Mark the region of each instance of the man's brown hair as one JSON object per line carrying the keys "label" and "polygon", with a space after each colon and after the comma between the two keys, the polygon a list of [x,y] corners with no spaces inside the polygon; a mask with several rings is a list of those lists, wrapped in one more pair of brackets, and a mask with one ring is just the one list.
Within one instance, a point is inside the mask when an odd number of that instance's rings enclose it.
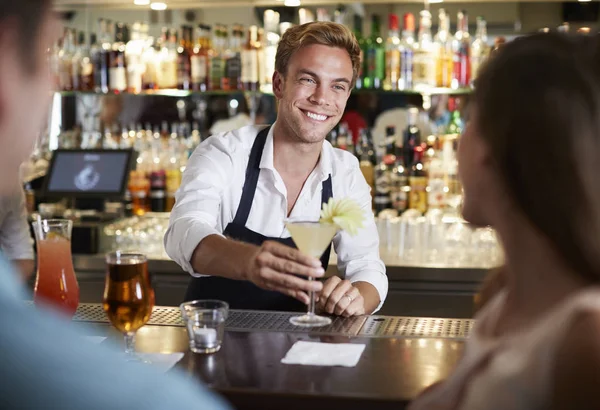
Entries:
{"label": "man's brown hair", "polygon": [[351,83],[353,87],[360,70],[360,47],[353,33],[345,26],[337,23],[329,22],[313,22],[289,28],[284,34],[279,44],[276,55],[275,64],[276,71],[285,76],[287,72],[289,61],[294,52],[305,46],[316,44],[340,48],[347,51],[353,67],[353,75]]}
{"label": "man's brown hair", "polygon": [[36,69],[35,64],[35,54],[33,50],[38,40],[42,25],[51,7],[52,0],[0,0],[0,30],[5,29],[6,24],[14,24],[16,30],[18,45],[21,55],[21,59],[25,68],[30,72]]}

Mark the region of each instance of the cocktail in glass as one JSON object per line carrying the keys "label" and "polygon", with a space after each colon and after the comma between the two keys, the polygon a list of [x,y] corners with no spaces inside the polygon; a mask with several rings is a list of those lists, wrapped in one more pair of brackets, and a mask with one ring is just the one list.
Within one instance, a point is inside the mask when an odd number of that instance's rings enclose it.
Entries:
{"label": "cocktail in glass", "polygon": [[[328,224],[297,219],[291,219],[286,221],[286,227],[298,249],[303,253],[314,258],[320,258],[327,249],[338,230],[338,227],[332,224]],[[327,317],[321,316],[315,314],[315,296],[314,292],[309,292],[310,301],[307,314],[290,318],[290,322],[296,326],[311,327],[325,326],[331,324],[331,319]],[[310,276],[308,280],[314,280]]]}
{"label": "cocktail in glass", "polygon": [[124,334],[125,342],[125,352],[130,361],[144,361],[135,355],[135,335],[138,329],[145,325],[151,316],[155,301],[155,296],[149,278],[146,256],[140,253],[115,251],[106,255],[107,270],[103,301],[103,308],[112,325],[118,330]]}
{"label": "cocktail in glass", "polygon": [[53,306],[70,317],[74,316],[79,303],[79,289],[73,266],[71,250],[71,242],[72,220],[48,219],[33,223],[36,238],[37,254],[37,272],[34,293],[34,301],[36,305],[45,304]]}

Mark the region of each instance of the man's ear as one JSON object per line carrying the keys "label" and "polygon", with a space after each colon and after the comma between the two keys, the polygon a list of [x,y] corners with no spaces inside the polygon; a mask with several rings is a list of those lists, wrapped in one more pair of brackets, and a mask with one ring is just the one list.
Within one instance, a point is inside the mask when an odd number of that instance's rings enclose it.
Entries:
{"label": "man's ear", "polygon": [[273,90],[274,95],[277,99],[281,99],[283,96],[284,78],[282,74],[277,71],[275,71],[272,78]]}

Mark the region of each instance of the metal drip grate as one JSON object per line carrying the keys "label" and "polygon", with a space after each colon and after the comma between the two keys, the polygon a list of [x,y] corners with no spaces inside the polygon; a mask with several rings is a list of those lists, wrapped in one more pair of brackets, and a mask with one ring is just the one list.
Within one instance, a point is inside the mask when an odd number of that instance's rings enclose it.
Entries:
{"label": "metal drip grate", "polygon": [[240,311],[232,311],[226,325],[227,330],[232,331],[248,331],[246,330],[261,331],[294,332],[310,332],[311,334],[357,336],[366,319],[365,317],[349,318],[343,318],[339,317],[333,318],[332,325],[316,328],[303,328],[290,324],[289,319],[293,316],[299,315],[298,313],[282,312]]}
{"label": "metal drip grate", "polygon": [[384,337],[416,337],[439,338],[464,339],[468,338],[474,322],[468,319],[454,319],[430,318],[380,316],[372,316],[367,318],[364,325],[359,333],[359,336]]}
{"label": "metal drip grate", "polygon": [[[151,317],[147,324],[150,325],[175,326],[184,326],[179,309],[174,307],[154,307]],[[74,321],[108,323],[108,319],[101,305],[97,304],[83,303],[79,305],[76,313],[73,318]]]}
{"label": "metal drip grate", "polygon": [[[429,338],[464,339],[468,338],[474,322],[467,319],[456,319],[378,316],[367,316],[352,318],[344,318],[336,317],[330,326],[318,328],[303,328],[292,325],[288,319],[298,313],[231,310],[225,326],[228,331],[267,331],[300,333],[307,332],[318,335],[335,335],[368,337],[413,338],[420,337]],[[147,325],[172,326],[184,326],[179,309],[175,307],[155,307]],[[91,304],[81,303],[73,319],[75,321],[108,323],[108,320],[100,304]]]}

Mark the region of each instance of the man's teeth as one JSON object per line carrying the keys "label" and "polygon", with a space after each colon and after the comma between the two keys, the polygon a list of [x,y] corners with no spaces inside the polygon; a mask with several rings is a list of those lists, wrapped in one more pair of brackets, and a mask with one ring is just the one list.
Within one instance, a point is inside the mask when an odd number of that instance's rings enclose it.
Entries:
{"label": "man's teeth", "polygon": [[327,118],[328,117],[324,115],[320,115],[310,112],[306,112],[306,114],[309,118],[320,121],[325,121]]}

